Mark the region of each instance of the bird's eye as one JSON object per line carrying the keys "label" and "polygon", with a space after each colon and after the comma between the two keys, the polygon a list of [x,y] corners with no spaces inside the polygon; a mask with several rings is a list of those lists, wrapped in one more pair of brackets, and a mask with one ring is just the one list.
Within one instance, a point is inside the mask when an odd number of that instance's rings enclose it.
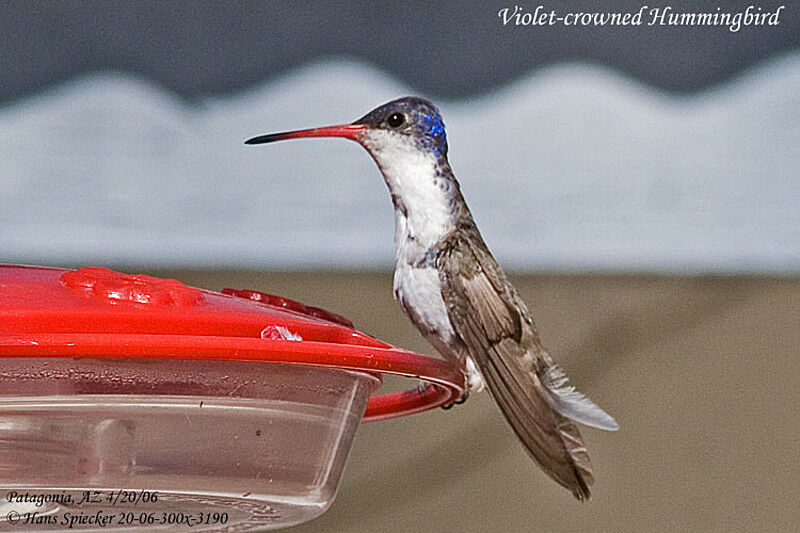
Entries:
{"label": "bird's eye", "polygon": [[401,113],[397,112],[390,115],[387,119],[387,124],[393,128],[397,128],[402,125],[405,121],[405,116]]}

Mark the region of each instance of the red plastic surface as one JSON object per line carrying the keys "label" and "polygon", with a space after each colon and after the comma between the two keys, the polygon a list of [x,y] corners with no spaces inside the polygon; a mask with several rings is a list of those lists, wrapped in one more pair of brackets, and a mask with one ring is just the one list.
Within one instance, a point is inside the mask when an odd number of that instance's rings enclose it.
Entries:
{"label": "red plastic surface", "polygon": [[306,315],[343,325],[349,328],[353,328],[354,324],[348,319],[337,314],[315,307],[310,306],[282,297],[252,290],[244,290],[228,288],[224,288],[221,292],[224,294],[245,298],[254,301],[300,313]]}
{"label": "red plastic surface", "polygon": [[[230,291],[229,295],[187,287],[180,282],[141,275],[128,275],[101,268],[87,268],[71,271],[57,269],[0,265],[0,357],[111,357],[234,360],[294,363],[400,375],[427,381],[431,386],[371,398],[365,414],[365,420],[383,419],[429,410],[457,399],[463,391],[464,379],[460,370],[450,363],[399,349],[347,327],[348,321],[339,316],[278,297],[252,291]],[[262,331],[276,325],[303,340],[276,340],[262,337]]]}
{"label": "red plastic surface", "polygon": [[104,301],[110,303],[130,303],[143,304],[152,308],[156,307],[171,308],[189,307],[202,301],[202,294],[199,290],[188,287],[175,280],[167,280],[144,275],[129,275],[98,267],[86,267],[78,270],[64,272],[60,277],[60,281],[66,288],[82,292],[98,301]]}

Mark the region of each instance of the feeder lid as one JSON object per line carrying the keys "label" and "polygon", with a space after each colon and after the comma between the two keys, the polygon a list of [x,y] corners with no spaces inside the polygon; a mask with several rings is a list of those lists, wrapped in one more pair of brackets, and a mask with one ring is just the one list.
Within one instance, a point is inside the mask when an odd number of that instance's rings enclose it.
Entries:
{"label": "feeder lid", "polygon": [[0,265],[0,357],[107,357],[232,360],[277,362],[324,366],[378,373],[390,373],[420,379],[428,383],[428,387],[371,398],[364,419],[381,419],[427,410],[457,399],[463,390],[463,376],[458,368],[444,361],[407,352],[352,329],[352,323],[338,315],[283,298],[254,291],[226,289],[220,293],[189,287],[178,281],[142,275],[123,274],[104,268],[89,267],[76,270]]}

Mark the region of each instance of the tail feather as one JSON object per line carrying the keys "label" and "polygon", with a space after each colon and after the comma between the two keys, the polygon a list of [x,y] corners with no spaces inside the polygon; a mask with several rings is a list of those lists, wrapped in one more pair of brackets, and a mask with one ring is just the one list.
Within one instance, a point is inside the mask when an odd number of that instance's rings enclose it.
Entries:
{"label": "tail feather", "polygon": [[577,427],[573,422],[552,409],[545,395],[545,390],[535,374],[520,367],[519,345],[510,338],[488,349],[486,358],[479,358],[478,363],[494,397],[511,426],[528,451],[550,477],[572,492],[578,500],[587,500],[591,494],[589,488],[594,481],[590,459]]}
{"label": "tail feather", "polygon": [[608,431],[617,431],[619,427],[618,423],[600,407],[578,391],[569,382],[568,378],[561,368],[554,364],[549,364],[539,373],[539,377],[547,393],[547,397],[552,407],[562,415],[573,420],[585,425]]}

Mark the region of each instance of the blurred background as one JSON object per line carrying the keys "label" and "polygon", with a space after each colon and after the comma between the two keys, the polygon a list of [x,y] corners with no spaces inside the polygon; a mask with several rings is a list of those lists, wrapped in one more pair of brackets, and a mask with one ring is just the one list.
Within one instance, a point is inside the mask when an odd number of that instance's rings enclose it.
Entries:
{"label": "blurred background", "polygon": [[[725,26],[539,27],[503,25],[498,12],[514,3],[338,2],[28,1],[0,2],[0,261],[72,267],[93,264],[170,277],[205,288],[248,288],[280,294],[351,317],[359,329],[402,347],[433,355],[392,301],[393,215],[386,189],[371,159],[354,143],[325,139],[246,148],[241,141],[260,133],[353,121],[386,100],[413,93],[436,101],[448,127],[450,161],[486,240],[530,305],[546,343],[579,387],[618,419],[619,434],[583,430],[597,472],[593,501],[583,506],[543,475],[526,456],[486,393],[453,410],[362,426],[337,499],[329,513],[292,531],[529,531],[792,530],[798,526],[800,313],[800,6],[792,2],[670,2],[656,7],[691,13],[781,10],[777,26],[744,26],[735,33]],[[563,14],[570,12],[638,12],[643,3],[573,1],[543,6]],[[539,4],[519,4],[532,13]]]}

